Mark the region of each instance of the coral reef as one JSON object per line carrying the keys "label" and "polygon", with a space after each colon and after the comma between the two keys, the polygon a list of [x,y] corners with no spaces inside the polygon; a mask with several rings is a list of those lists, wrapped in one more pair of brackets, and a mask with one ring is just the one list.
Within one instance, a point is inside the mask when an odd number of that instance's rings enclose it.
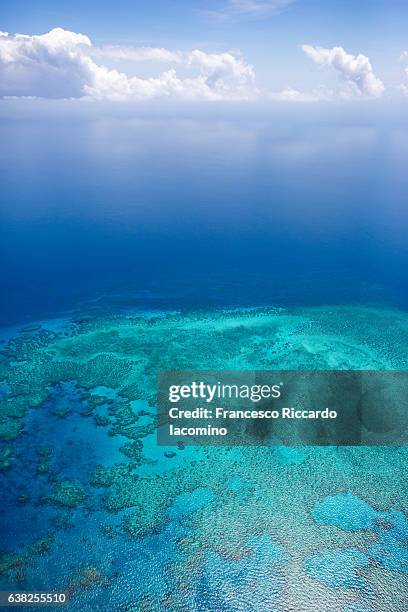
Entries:
{"label": "coral reef", "polygon": [[54,484],[53,494],[49,498],[51,502],[64,507],[73,508],[85,500],[86,494],[84,490],[79,486],[67,480],[65,480]]}
{"label": "coral reef", "polygon": [[282,448],[157,446],[155,410],[157,369],[406,369],[408,364],[408,314],[396,310],[350,307],[245,310],[179,313],[146,318],[132,315],[78,317],[68,332],[49,331],[46,325],[17,334],[0,352],[0,444],[0,465],[10,512],[8,524],[24,524],[26,542],[5,549],[0,565],[4,588],[23,578],[37,588],[51,580],[56,591],[67,585],[72,597],[67,610],[121,609],[196,610],[205,593],[211,610],[227,609],[228,593],[239,594],[240,600],[256,606],[256,592],[275,609],[323,610],[369,609],[375,599],[379,611],[402,610],[407,585],[407,449],[395,447]]}
{"label": "coral reef", "polygon": [[49,460],[53,453],[53,449],[46,447],[41,447],[37,449],[38,457],[37,472],[41,474],[46,474],[49,470]]}
{"label": "coral reef", "polygon": [[0,470],[4,470],[10,468],[13,454],[13,448],[8,446],[5,446],[0,452]]}

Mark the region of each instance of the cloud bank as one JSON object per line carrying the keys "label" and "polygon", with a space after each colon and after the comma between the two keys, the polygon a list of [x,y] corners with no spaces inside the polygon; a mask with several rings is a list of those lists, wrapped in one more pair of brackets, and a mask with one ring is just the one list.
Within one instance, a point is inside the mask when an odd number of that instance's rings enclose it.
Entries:
{"label": "cloud bank", "polygon": [[[343,85],[333,90],[323,86],[305,92],[289,86],[278,92],[260,91],[257,86],[254,68],[235,52],[208,53],[198,49],[188,52],[174,51],[163,48],[116,45],[94,46],[88,36],[59,28],[55,28],[46,34],[34,35],[0,33],[0,97],[15,97],[94,100],[135,101],[166,99],[201,101],[265,99],[286,102],[316,102],[323,101],[379,98],[384,93],[384,84],[374,72],[368,57],[362,54],[352,55],[340,47],[326,48],[304,44],[302,49],[317,65],[331,67],[340,75]],[[257,11],[276,9],[287,1],[264,2],[259,0],[233,0],[234,10]],[[151,69],[156,71],[157,75],[141,77],[133,74],[139,62],[151,62]],[[400,87],[408,96],[408,68],[405,68],[406,82]],[[113,66],[130,67],[132,74],[110,67],[113,61]],[[406,51],[400,58],[404,62],[408,60]]]}
{"label": "cloud bank", "polygon": [[[102,100],[142,100],[168,97],[185,100],[242,100],[254,98],[257,94],[254,69],[241,58],[230,53],[208,54],[198,50],[185,54],[164,49],[111,46],[99,48],[93,46],[88,36],[58,28],[45,34],[32,36],[21,34],[11,36],[7,33],[0,33],[0,96],[58,98],[80,98]],[[107,67],[98,61],[104,58],[140,61],[150,60],[184,65],[187,70],[191,69],[198,73],[193,76],[180,78],[174,66],[154,77],[140,78]]]}

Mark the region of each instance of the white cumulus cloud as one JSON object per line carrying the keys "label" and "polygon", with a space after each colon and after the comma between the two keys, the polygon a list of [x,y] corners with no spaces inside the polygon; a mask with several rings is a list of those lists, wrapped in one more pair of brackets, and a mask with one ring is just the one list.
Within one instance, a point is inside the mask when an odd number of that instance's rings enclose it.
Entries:
{"label": "white cumulus cloud", "polygon": [[[98,48],[93,46],[89,36],[56,28],[45,34],[32,36],[21,34],[12,35],[0,33],[0,96],[60,98],[88,98],[102,100],[141,100],[159,98],[171,98],[191,100],[237,100],[254,98],[257,94],[254,69],[240,58],[230,53],[210,54],[197,50],[187,53],[175,52],[164,49],[112,46]],[[174,66],[156,76],[142,78],[109,68],[98,61],[103,58],[136,61],[150,60],[184,65],[185,70],[195,72],[192,76],[179,77]]]}
{"label": "white cumulus cloud", "polygon": [[93,63],[86,54],[86,49],[91,46],[91,41],[87,36],[57,28],[41,36],[30,36],[18,33],[14,36],[4,33],[0,38],[0,95],[25,96],[39,96],[52,98],[79,97],[83,94],[84,85],[92,79],[93,71]]}
{"label": "white cumulus cloud", "polygon": [[189,65],[198,67],[202,75],[205,79],[206,85],[212,90],[227,95],[242,97],[247,97],[249,90],[254,94],[257,92],[255,85],[255,72],[253,67],[230,53],[212,54],[205,53],[199,50],[194,50],[188,56],[188,61]]}
{"label": "white cumulus cloud", "polygon": [[368,57],[362,54],[354,55],[347,52],[341,47],[334,47],[330,49],[317,46],[303,45],[301,49],[317,64],[323,66],[328,66],[334,68],[346,85],[346,89],[341,92],[341,97],[359,97],[378,98],[384,93],[384,86],[380,78],[375,75],[370,61]]}

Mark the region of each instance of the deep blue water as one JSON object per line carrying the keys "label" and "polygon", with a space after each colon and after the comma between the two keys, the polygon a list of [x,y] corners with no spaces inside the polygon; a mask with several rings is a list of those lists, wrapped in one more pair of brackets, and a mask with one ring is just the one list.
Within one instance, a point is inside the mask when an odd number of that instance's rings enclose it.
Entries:
{"label": "deep blue water", "polygon": [[406,289],[408,210],[407,146],[405,120],[391,109],[378,113],[374,107],[318,109],[303,105],[301,109],[201,110],[187,116],[180,110],[164,115],[127,109],[107,112],[84,105],[74,110],[34,107],[1,108],[0,168],[2,176],[2,203],[0,220],[2,309],[2,324],[31,319],[68,309],[82,299],[114,300],[114,294],[127,295],[131,304],[152,307],[267,304],[385,303],[404,308],[408,307],[408,293]]}

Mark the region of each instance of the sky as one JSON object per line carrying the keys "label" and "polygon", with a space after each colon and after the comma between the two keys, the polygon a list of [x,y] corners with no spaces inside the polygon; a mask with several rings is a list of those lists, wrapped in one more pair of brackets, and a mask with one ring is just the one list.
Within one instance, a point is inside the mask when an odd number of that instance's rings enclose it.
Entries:
{"label": "sky", "polygon": [[1,30],[5,33],[0,37],[0,96],[5,97],[96,100],[141,102],[148,100],[221,101],[278,101],[303,103],[389,99],[405,100],[408,95],[408,42],[406,31],[408,4],[403,0],[322,1],[318,0],[187,0],[140,2],[133,0],[64,1],[40,0],[29,3],[23,0],[0,1]]}

